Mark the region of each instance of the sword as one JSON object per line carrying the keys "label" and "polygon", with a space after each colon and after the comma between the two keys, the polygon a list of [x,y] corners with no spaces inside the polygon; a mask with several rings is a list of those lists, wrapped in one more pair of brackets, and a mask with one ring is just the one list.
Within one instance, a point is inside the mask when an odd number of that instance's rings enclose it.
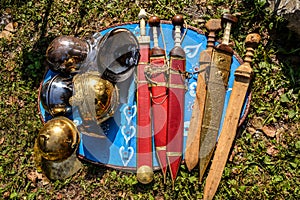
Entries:
{"label": "sword", "polygon": [[209,68],[211,61],[212,50],[213,50],[215,39],[215,32],[221,28],[221,19],[211,19],[204,25],[209,32],[207,45],[207,49],[201,52],[199,61],[200,65],[200,70],[198,76],[196,91],[196,97],[194,103],[193,110],[191,118],[186,145],[185,156],[185,162],[189,171],[190,171],[197,165],[199,158],[200,134],[204,114],[205,100],[207,91],[206,90],[205,71]]}
{"label": "sword", "polygon": [[[209,77],[207,87],[208,92],[206,96],[204,116],[202,124],[200,144],[200,153],[199,176],[199,180],[201,181],[208,164],[210,162],[215,146],[218,136],[224,103],[229,73],[232,60],[232,56],[233,52],[232,48],[228,46],[229,37],[230,33],[230,28],[228,28],[228,22],[227,27],[224,32],[224,38],[222,44],[218,45],[213,51],[212,56],[212,60],[209,71]],[[229,14],[225,14],[223,18],[229,20],[229,18],[233,22],[238,20],[234,16],[228,17]]]}
{"label": "sword", "polygon": [[174,48],[170,51],[170,62],[169,75],[168,86],[169,90],[168,107],[167,145],[167,159],[171,174],[172,181],[174,186],[174,182],[176,178],[179,167],[181,163],[182,152],[183,144],[183,138],[184,116],[184,107],[185,85],[185,76],[184,78],[186,57],[183,49],[180,45],[181,41],[181,28],[184,22],[182,15],[175,15],[172,20],[172,22],[175,27],[175,44]]}
{"label": "sword", "polygon": [[157,30],[160,24],[160,18],[156,16],[152,16],[149,20],[149,24],[152,28],[153,34],[154,46],[150,52],[150,67],[147,72],[149,74],[149,78],[150,82],[149,87],[151,87],[152,113],[152,120],[154,132],[154,139],[157,157],[164,177],[164,183],[166,182],[167,160],[166,154],[167,134],[167,118],[168,100],[166,83],[167,81],[165,76],[167,68],[165,66],[165,51],[158,46],[158,35]]}
{"label": "sword", "polygon": [[138,16],[140,20],[140,35],[138,39],[140,47],[140,58],[137,70],[137,177],[138,181],[144,184],[148,184],[153,180],[152,159],[152,133],[150,113],[150,105],[151,101],[150,96],[150,92],[148,88],[148,83],[145,77],[145,68],[149,62],[150,37],[146,35],[145,21],[146,15],[146,11],[142,8]]}
{"label": "sword", "polygon": [[222,130],[220,135],[211,167],[209,171],[204,190],[204,200],[208,200],[213,199],[214,194],[217,190],[223,171],[225,167],[228,156],[233,143],[238,125],[239,120],[245,97],[251,81],[253,73],[253,71],[250,64],[252,60],[254,53],[254,49],[258,44],[260,40],[260,36],[257,34],[249,34],[246,38],[246,50],[245,63],[238,67],[235,73],[235,78],[231,94],[228,105]]}

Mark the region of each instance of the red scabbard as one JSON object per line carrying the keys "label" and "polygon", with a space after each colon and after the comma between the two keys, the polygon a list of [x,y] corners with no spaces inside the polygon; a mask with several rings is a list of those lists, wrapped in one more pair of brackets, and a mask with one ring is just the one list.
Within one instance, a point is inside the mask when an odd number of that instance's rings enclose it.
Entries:
{"label": "red scabbard", "polygon": [[[168,106],[166,80],[165,73],[159,72],[161,73],[155,73],[151,79],[155,83],[151,85],[152,101],[151,103],[152,107],[152,114],[153,120],[152,118],[154,133],[154,139],[157,157],[162,171],[165,179],[167,168],[167,158],[166,154],[167,134],[167,114]],[[161,68],[165,66],[165,58],[164,54],[159,56],[151,56],[150,59],[151,66],[153,70]]]}
{"label": "red scabbard", "polygon": [[145,68],[149,62],[149,44],[145,44],[141,43],[140,46],[140,54],[141,54],[139,63],[137,71],[137,169],[144,165],[148,166],[152,168],[152,135],[150,109],[151,102],[150,97],[150,91],[148,87],[148,83],[145,77]]}
{"label": "red scabbard", "polygon": [[184,108],[185,86],[185,79],[184,75],[185,69],[185,64],[186,60],[184,50],[180,47],[174,47],[170,53],[170,62],[169,81],[168,88],[169,86],[168,101],[168,123],[167,144],[167,154],[168,162],[170,169],[173,182],[176,178],[179,167],[181,163],[182,153],[183,148],[184,116]]}

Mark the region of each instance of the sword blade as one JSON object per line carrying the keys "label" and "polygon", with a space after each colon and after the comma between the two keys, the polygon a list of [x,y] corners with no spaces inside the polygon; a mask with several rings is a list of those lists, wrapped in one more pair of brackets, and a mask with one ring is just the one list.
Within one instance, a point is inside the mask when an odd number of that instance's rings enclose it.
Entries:
{"label": "sword blade", "polygon": [[[218,142],[208,177],[207,176],[204,192],[204,199],[212,199],[216,191],[222,175],[223,170],[226,164],[230,149],[234,140],[237,127],[245,96],[251,79],[242,75],[244,77],[239,77],[238,70],[235,74],[236,78],[235,79],[233,88],[230,99],[228,105],[227,111],[221,133]],[[246,73],[251,74],[251,70]]]}
{"label": "sword blade", "polygon": [[193,109],[188,135],[185,154],[185,160],[188,170],[192,170],[197,164],[199,159],[200,139],[204,140],[201,132],[201,129],[203,121],[205,105],[205,102],[207,94],[207,88],[206,84],[208,77],[209,72],[208,71],[210,67],[212,59],[212,53],[214,45],[215,39],[215,32],[221,28],[221,19],[210,19],[205,25],[209,32],[207,43],[207,49],[201,52],[199,61],[200,65],[200,72],[198,76],[196,92],[196,96]]}
{"label": "sword blade", "polygon": [[204,199],[207,200],[213,199],[214,195],[217,190],[223,171],[225,167],[228,156],[234,140],[240,116],[244,102],[245,97],[250,84],[253,72],[250,63],[252,60],[254,48],[260,41],[260,36],[257,34],[249,34],[246,39],[246,43],[251,47],[247,47],[247,51],[245,61],[235,72],[235,78],[234,83],[227,110],[225,117],[224,123],[222,129],[216,149],[212,164],[206,180],[206,184],[204,190]]}
{"label": "sword blade", "polygon": [[207,93],[206,97],[205,104],[204,116],[202,125],[200,142],[199,163],[200,161],[199,167],[200,181],[202,180],[204,173],[211,158],[216,142],[220,124],[224,104],[225,94],[225,89],[222,78],[218,74],[218,69],[212,64],[210,67],[210,73],[208,82],[207,87]]}
{"label": "sword blade", "polygon": [[201,52],[199,61],[200,63],[200,71],[198,75],[197,85],[196,90],[196,95],[194,103],[192,115],[190,121],[190,123],[186,145],[185,156],[185,162],[189,171],[191,171],[197,164],[199,160],[200,133],[201,131],[202,123],[204,115],[205,102],[206,94],[207,90],[205,80],[205,69],[208,67],[211,60],[211,51],[209,50],[205,50]]}

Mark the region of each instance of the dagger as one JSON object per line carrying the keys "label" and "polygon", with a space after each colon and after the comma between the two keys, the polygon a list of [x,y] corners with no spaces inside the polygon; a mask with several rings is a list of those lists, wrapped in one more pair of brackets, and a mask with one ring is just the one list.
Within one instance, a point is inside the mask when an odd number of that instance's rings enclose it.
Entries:
{"label": "dagger", "polygon": [[257,47],[260,40],[259,34],[249,34],[246,38],[246,50],[245,63],[238,67],[235,72],[235,78],[225,117],[223,127],[216,148],[212,164],[210,169],[206,180],[206,184],[204,190],[204,200],[208,200],[213,199],[214,195],[217,190],[223,171],[225,167],[228,156],[233,143],[237,129],[241,111],[243,106],[244,100],[252,78],[253,72],[250,64],[252,60],[254,53],[254,48]]}
{"label": "dagger", "polygon": [[146,24],[145,20],[146,16],[146,11],[142,8],[138,16],[140,20],[140,35],[138,39],[140,47],[140,58],[137,70],[137,177],[138,181],[144,184],[148,184],[153,180],[152,159],[152,133],[150,113],[150,105],[151,101],[150,96],[150,91],[148,88],[148,83],[145,77],[145,68],[149,63],[149,59],[150,37],[146,35],[146,30],[145,26]]}
{"label": "dagger", "polygon": [[166,182],[167,160],[166,154],[167,134],[167,119],[168,99],[166,83],[167,81],[165,75],[166,70],[165,59],[165,51],[158,46],[158,34],[157,32],[160,25],[160,18],[156,16],[152,16],[149,20],[149,24],[152,28],[153,33],[154,47],[150,51],[150,59],[151,73],[149,70],[149,75],[151,80],[149,86],[151,90],[152,120],[154,132],[154,138],[156,153],[163,175],[164,179],[164,183]]}
{"label": "dagger", "polygon": [[175,15],[172,20],[172,22],[175,28],[175,34],[174,38],[175,40],[174,48],[170,52],[170,61],[168,87],[168,106],[167,147],[167,159],[171,174],[172,181],[174,186],[174,182],[176,178],[179,167],[181,163],[182,152],[183,144],[183,138],[184,116],[184,104],[185,88],[185,79],[184,74],[185,70],[186,56],[184,51],[181,46],[181,28],[184,22],[182,15]]}
{"label": "dagger", "polygon": [[[208,91],[206,96],[205,105],[204,115],[202,124],[200,144],[199,179],[201,183],[201,181],[208,164],[210,162],[215,146],[217,138],[219,131],[222,114],[223,110],[228,79],[232,58],[233,50],[228,44],[230,32],[230,28],[228,28],[229,21],[227,27],[224,32],[224,36],[222,44],[218,45],[213,51],[212,56],[212,61],[209,70],[209,76],[207,84],[207,89]],[[222,19],[233,22],[237,22],[237,18],[229,14],[225,14]]]}
{"label": "dagger", "polygon": [[186,145],[185,156],[185,162],[189,171],[190,171],[198,164],[199,157],[200,134],[204,112],[206,93],[206,89],[205,76],[205,72],[209,68],[211,61],[212,50],[213,50],[215,39],[215,32],[221,29],[221,19],[211,19],[204,25],[209,32],[207,45],[207,49],[201,52],[199,61],[200,65],[200,70],[198,76],[196,91],[196,97],[194,103],[193,110],[191,118]]}

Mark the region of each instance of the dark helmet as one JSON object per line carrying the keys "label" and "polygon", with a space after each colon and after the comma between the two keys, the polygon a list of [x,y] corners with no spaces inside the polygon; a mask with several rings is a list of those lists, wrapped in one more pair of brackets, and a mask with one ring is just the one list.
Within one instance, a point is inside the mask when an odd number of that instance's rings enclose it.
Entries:
{"label": "dark helmet", "polygon": [[98,45],[98,49],[97,62],[99,72],[102,74],[102,78],[108,80],[113,83],[124,81],[126,79],[131,75],[133,71],[135,66],[137,66],[140,57],[139,50],[139,45],[137,40],[133,33],[126,29],[122,28],[117,28],[119,29],[114,29],[104,35],[101,39]]}
{"label": "dark helmet", "polygon": [[41,88],[40,97],[41,102],[46,111],[52,116],[65,115],[71,114],[72,110],[72,106],[70,105],[69,100],[73,93],[72,77],[68,76],[66,77],[58,74],[44,83]]}
{"label": "dark helmet", "polygon": [[79,68],[78,64],[79,64],[86,59],[88,52],[88,43],[78,38],[77,38],[70,36],[62,36],[55,38],[50,44],[46,52],[46,59],[49,65],[49,68],[54,71],[62,73],[69,73],[78,70]]}

